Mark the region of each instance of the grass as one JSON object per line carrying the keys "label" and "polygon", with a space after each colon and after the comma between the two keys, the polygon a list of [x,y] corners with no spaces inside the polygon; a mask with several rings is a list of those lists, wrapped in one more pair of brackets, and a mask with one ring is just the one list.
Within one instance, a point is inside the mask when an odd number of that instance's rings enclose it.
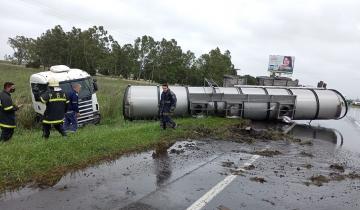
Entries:
{"label": "grass", "polygon": [[118,78],[102,77],[95,77],[98,81],[99,91],[97,92],[97,96],[99,101],[102,118],[103,123],[108,124],[119,123],[123,122],[122,109],[122,104],[124,92],[128,84],[137,85],[146,85],[146,83],[139,81],[133,81],[123,80]]}
{"label": "grass", "polygon": [[0,84],[6,81],[14,81],[17,89],[13,96],[14,102],[25,104],[24,108],[17,112],[18,127],[13,138],[8,142],[0,144],[0,191],[12,189],[31,183],[50,185],[54,184],[66,173],[108,160],[113,160],[125,153],[144,150],[154,148],[160,144],[178,139],[203,136],[207,135],[220,136],[226,133],[224,129],[228,126],[239,123],[239,120],[232,120],[221,118],[209,118],[199,119],[185,118],[176,120],[180,125],[179,129],[162,131],[157,121],[124,121],[122,114],[122,99],[124,90],[128,84],[147,84],[143,82],[122,80],[117,78],[97,77],[99,89],[97,93],[102,117],[101,125],[91,125],[83,127],[76,133],[63,138],[53,130],[50,140],[46,141],[41,138],[40,126],[34,126],[34,112],[31,106],[31,100],[29,86],[29,75],[44,70],[40,69],[31,69],[0,62]]}

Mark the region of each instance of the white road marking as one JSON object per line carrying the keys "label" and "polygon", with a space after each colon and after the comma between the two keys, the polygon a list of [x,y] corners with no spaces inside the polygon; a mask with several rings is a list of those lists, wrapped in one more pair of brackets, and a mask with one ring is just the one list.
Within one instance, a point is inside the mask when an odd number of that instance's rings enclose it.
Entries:
{"label": "white road marking", "polygon": [[[185,210],[199,210],[206,206],[211,200],[223,190],[230,184],[234,181],[237,176],[238,175],[232,174],[230,175],[228,175],[225,179],[221,181],[206,193],[199,199],[189,207]],[[251,165],[254,162],[261,156],[258,155],[253,155],[244,165],[243,167]],[[237,171],[243,171],[244,169],[239,168]]]}
{"label": "white road marking", "polygon": [[349,120],[353,122],[359,127],[360,127],[360,122],[355,119],[355,118],[350,116],[346,116]]}
{"label": "white road marking", "polygon": [[355,121],[355,124],[360,127],[360,123],[357,121]]}

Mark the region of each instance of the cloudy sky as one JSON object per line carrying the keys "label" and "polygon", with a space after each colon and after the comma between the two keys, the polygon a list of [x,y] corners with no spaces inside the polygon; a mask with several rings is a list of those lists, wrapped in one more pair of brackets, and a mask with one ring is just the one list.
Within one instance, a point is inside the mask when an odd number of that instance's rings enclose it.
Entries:
{"label": "cloudy sky", "polygon": [[94,25],[103,25],[121,44],[132,43],[135,38],[147,34],[157,39],[166,38],[175,38],[183,49],[193,51],[198,56],[218,46],[222,50],[230,50],[232,54],[232,60],[236,68],[240,68],[242,74],[267,75],[267,67],[270,54],[291,55],[296,57],[294,73],[293,78],[299,79],[302,84],[314,85],[321,80],[328,82],[328,87],[337,89],[347,96],[360,99],[360,1],[356,0],[351,1],[343,0],[336,1],[326,0],[291,0],[224,0],[220,1],[204,0],[105,0],[98,1],[90,0],[65,0],[59,1],[37,0],[0,0],[0,57],[12,53],[12,49],[7,45],[7,38],[19,35],[24,35],[30,37],[37,37],[47,29],[59,24],[67,31],[73,26],[85,29]]}

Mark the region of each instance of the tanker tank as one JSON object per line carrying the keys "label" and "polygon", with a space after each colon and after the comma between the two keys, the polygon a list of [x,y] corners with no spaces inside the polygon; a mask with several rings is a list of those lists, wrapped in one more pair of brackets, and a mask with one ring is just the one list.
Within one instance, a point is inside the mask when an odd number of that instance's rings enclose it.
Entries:
{"label": "tanker tank", "polygon": [[[234,87],[196,87],[174,86],[168,87],[177,95],[177,104],[174,116],[214,115],[230,117],[236,117],[257,120],[280,120],[286,118],[293,120],[337,119],[340,119],[346,116],[348,108],[344,96],[336,90],[330,89],[302,87],[256,86],[241,85]],[[125,91],[123,101],[123,114],[125,119],[133,120],[140,119],[157,119],[159,116],[159,107],[161,91],[161,86],[133,86],[129,85]]]}

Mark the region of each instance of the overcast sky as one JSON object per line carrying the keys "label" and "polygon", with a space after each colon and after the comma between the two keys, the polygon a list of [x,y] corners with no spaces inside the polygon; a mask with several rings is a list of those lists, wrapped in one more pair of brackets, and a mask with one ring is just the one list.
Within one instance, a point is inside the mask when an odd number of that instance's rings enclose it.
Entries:
{"label": "overcast sky", "polygon": [[37,0],[0,0],[0,57],[13,52],[7,44],[8,37],[19,35],[30,37],[36,37],[48,29],[60,24],[67,31],[73,26],[85,29],[94,25],[103,25],[108,31],[120,44],[133,43],[134,38],[147,34],[158,40],[163,37],[168,39],[175,38],[183,49],[195,52],[196,56],[209,52],[213,48],[218,47],[223,51],[227,49],[232,52],[232,60],[236,67],[241,69],[242,74],[261,75],[268,75],[267,67],[270,54],[291,55],[296,57],[294,73],[293,78],[299,79],[302,84],[315,85],[318,81],[323,80],[328,83],[328,87],[337,89],[347,96],[354,98],[360,97],[360,1],[356,0],[350,1],[342,0],[338,1],[324,0],[301,1],[277,0],[224,0],[220,1],[202,0],[103,0],[99,1],[85,0],[63,0],[59,1]]}

